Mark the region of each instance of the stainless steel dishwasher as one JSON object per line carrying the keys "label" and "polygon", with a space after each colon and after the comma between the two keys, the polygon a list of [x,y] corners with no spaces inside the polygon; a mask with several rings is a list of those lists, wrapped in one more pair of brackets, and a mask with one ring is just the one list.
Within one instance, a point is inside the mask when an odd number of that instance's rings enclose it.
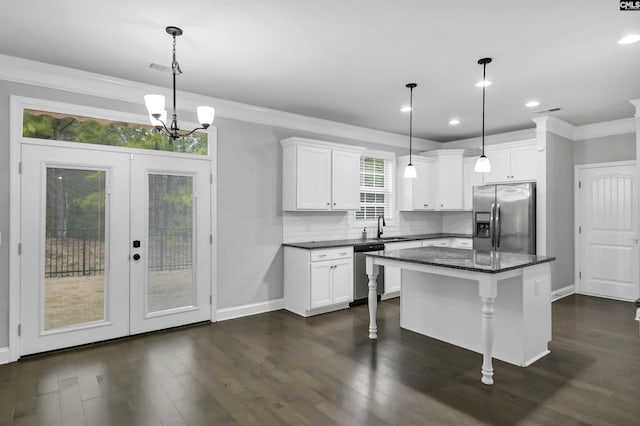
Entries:
{"label": "stainless steel dishwasher", "polygon": [[[382,243],[374,243],[370,244],[354,245],[354,302],[350,305],[354,305],[367,303],[368,299],[368,277],[366,273],[366,257],[365,253],[384,250],[386,246]],[[384,291],[384,267],[380,265],[377,280],[377,294],[379,300]]]}

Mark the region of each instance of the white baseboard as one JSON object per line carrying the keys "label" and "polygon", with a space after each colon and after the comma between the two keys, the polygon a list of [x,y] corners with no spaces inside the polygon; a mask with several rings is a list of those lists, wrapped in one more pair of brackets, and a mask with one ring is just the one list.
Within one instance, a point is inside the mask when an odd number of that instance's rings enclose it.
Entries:
{"label": "white baseboard", "polygon": [[391,292],[384,294],[381,295],[381,300],[386,300],[398,297],[400,297],[400,291],[394,291],[396,292]]}
{"label": "white baseboard", "polygon": [[555,290],[551,291],[551,301],[554,302],[565,297],[570,295],[575,294],[575,285],[571,285]]}
{"label": "white baseboard", "polygon": [[0,348],[0,365],[9,363],[10,358],[9,353],[9,348],[7,347],[3,347],[5,348]]}
{"label": "white baseboard", "polygon": [[217,321],[222,321],[237,318],[284,309],[284,298],[250,304],[227,308],[219,309],[217,311]]}

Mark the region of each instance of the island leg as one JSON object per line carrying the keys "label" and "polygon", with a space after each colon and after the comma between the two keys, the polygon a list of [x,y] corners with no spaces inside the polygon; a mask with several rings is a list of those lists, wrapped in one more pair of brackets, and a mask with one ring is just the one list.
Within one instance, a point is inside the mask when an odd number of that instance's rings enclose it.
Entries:
{"label": "island leg", "polygon": [[370,318],[369,331],[369,339],[377,339],[377,327],[376,323],[377,307],[377,276],[379,272],[379,266],[373,263],[373,258],[368,256],[366,258],[366,272],[369,279],[368,288],[369,289],[368,296],[368,305]]}
{"label": "island leg", "polygon": [[480,295],[482,302],[482,342],[483,354],[482,375],[481,382],[487,385],[492,385],[494,382],[493,378],[492,355],[494,336],[494,327],[493,323],[494,311],[494,303],[497,292],[497,283],[494,277],[481,277],[479,284]]}

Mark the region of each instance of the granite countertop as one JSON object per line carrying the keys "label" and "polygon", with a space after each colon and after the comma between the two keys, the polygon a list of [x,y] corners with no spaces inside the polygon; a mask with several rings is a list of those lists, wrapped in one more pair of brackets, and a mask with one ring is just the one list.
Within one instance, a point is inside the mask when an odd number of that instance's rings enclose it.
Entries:
{"label": "granite countertop", "polygon": [[542,263],[554,261],[555,257],[503,252],[460,249],[440,247],[423,247],[395,250],[388,250],[373,252],[367,252],[366,255],[377,258],[396,260],[427,265],[493,274],[530,266]]}
{"label": "granite countertop", "polygon": [[314,241],[290,243],[282,243],[283,246],[293,247],[305,249],[316,249],[363,245],[367,244],[386,243],[421,240],[428,239],[447,238],[451,237],[456,238],[472,238],[472,234],[461,234],[439,233],[433,234],[423,234],[403,236],[392,236],[380,238],[356,239],[335,240],[321,241]]}

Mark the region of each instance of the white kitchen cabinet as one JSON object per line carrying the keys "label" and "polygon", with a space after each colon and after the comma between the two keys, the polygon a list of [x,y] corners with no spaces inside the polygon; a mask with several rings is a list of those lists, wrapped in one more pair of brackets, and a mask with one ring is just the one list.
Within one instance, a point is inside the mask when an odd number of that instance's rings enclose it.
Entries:
{"label": "white kitchen cabinet", "polygon": [[450,238],[436,238],[434,239],[422,240],[422,246],[425,247],[450,247],[451,243]]}
{"label": "white kitchen cabinet", "polygon": [[464,249],[472,249],[473,242],[472,238],[452,237],[445,238],[437,238],[425,240],[422,240],[423,244],[423,247],[446,247]]}
{"label": "white kitchen cabinet", "polygon": [[[413,211],[436,210],[436,160],[432,158],[413,156],[412,161],[416,169],[417,178],[413,179],[408,179],[400,178],[397,185],[398,191],[398,207],[400,211]],[[409,156],[398,157],[398,173],[401,177],[409,161]]]}
{"label": "white kitchen cabinet", "polygon": [[464,176],[463,191],[464,197],[463,210],[468,211],[472,211],[473,207],[473,186],[480,186],[484,184],[484,174],[475,172],[474,170],[477,157],[469,157],[464,159],[464,168],[463,172]]}
{"label": "white kitchen cabinet", "polygon": [[335,210],[339,211],[356,210],[360,209],[360,158],[363,148],[299,138],[289,138],[282,141],[283,151],[283,211],[326,211]]}
{"label": "white kitchen cabinet", "polygon": [[[401,287],[401,269],[399,268],[386,266],[384,269],[384,293],[381,297],[383,300],[399,296],[399,294]],[[391,243],[385,243],[385,250],[395,250],[419,247],[422,247],[422,242],[420,239],[415,241],[407,241]]]}
{"label": "white kitchen cabinet", "polygon": [[537,177],[537,148],[534,140],[521,142],[493,145],[485,148],[485,152],[491,164],[491,172],[484,175],[484,181],[486,184],[516,181],[535,181]]}
{"label": "white kitchen cabinet", "polygon": [[436,159],[437,174],[436,189],[437,198],[436,205],[437,210],[463,210],[463,158],[464,150],[460,149],[453,149],[451,150],[439,150],[432,152]]}
{"label": "white kitchen cabinet", "polygon": [[353,301],[353,246],[311,250],[285,246],[284,290],[285,308],[290,311],[305,317],[340,309],[347,308],[349,303]]}

